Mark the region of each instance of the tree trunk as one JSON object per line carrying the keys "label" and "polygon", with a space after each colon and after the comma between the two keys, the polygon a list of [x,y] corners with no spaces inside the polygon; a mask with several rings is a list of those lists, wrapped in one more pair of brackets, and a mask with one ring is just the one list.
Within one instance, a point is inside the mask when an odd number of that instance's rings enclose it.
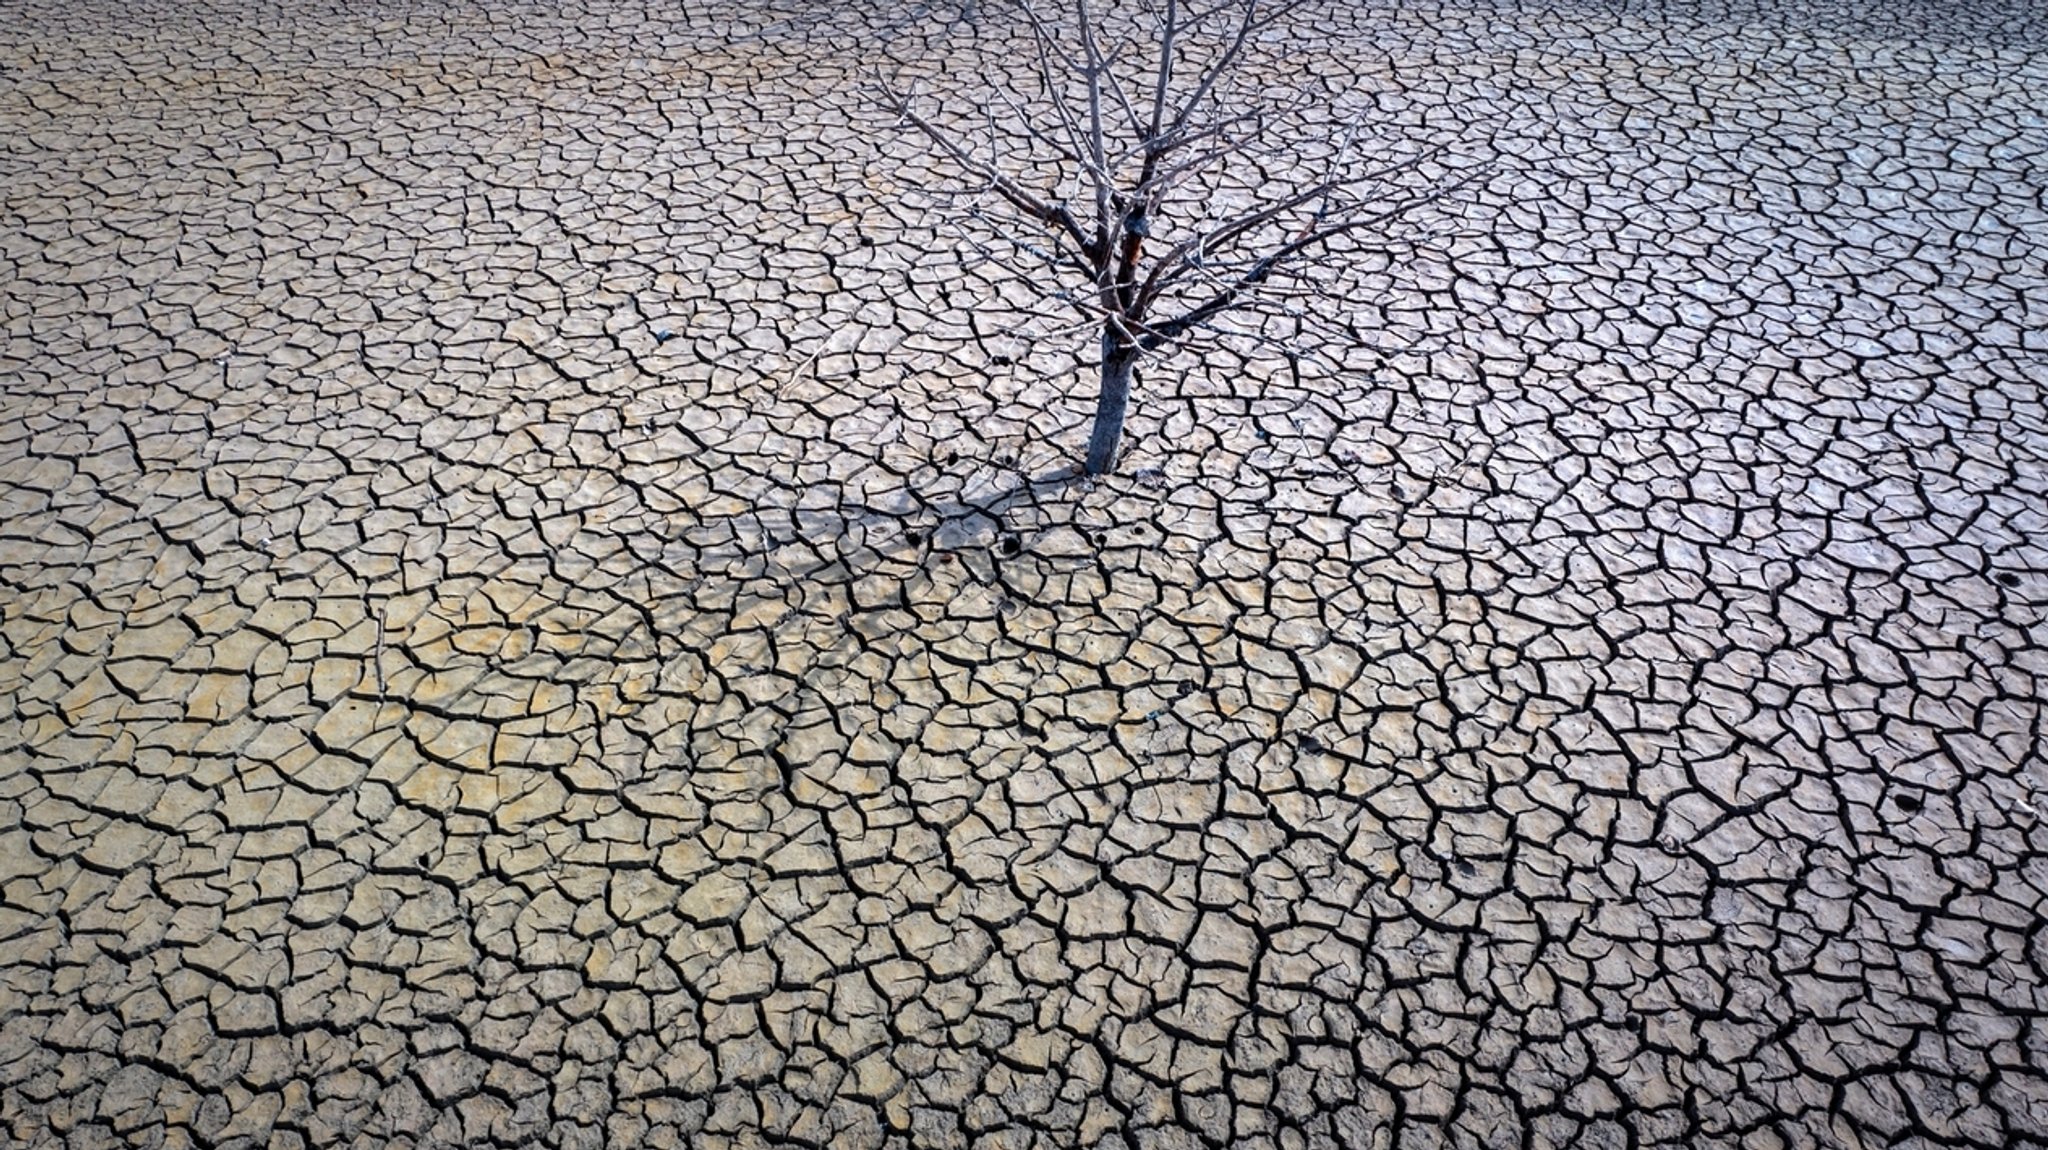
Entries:
{"label": "tree trunk", "polygon": [[1086,457],[1085,472],[1091,475],[1105,474],[1113,469],[1118,453],[1134,369],[1139,352],[1130,339],[1113,328],[1106,327],[1101,340],[1100,389]]}

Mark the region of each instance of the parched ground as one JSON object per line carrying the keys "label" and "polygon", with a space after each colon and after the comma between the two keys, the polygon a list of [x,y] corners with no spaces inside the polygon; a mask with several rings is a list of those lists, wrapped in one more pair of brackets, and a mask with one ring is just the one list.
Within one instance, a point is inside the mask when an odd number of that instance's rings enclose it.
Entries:
{"label": "parched ground", "polygon": [[1148,368],[1119,476],[1044,482],[1083,439],[1086,346],[1016,323],[1017,284],[896,193],[909,155],[857,92],[884,42],[964,76],[1015,51],[993,6],[809,4],[172,4],[0,0],[0,535],[0,1139],[17,1146],[1990,1147],[2048,1145],[2048,698],[2048,15],[2037,3],[1345,5],[1303,29],[1293,60],[1371,104],[1375,132],[1493,167],[1412,235],[1329,268],[1334,296],[1290,345],[1223,339]]}

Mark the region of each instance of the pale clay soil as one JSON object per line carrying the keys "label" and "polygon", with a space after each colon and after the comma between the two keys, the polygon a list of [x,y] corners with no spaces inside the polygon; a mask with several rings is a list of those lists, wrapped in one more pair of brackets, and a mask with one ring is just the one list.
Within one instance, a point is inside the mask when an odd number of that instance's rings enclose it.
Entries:
{"label": "pale clay soil", "polygon": [[1034,290],[912,189],[930,177],[858,87],[886,46],[955,82],[1020,58],[997,6],[813,4],[130,4],[0,0],[0,447],[0,1141],[23,1147],[1988,1147],[2048,1145],[2048,701],[2048,13],[2026,1],[1333,6],[1272,53],[1356,103],[1385,148],[1438,148],[1479,182],[1320,269],[1323,302],[1147,365],[1117,475],[1058,481],[1085,437],[1087,341],[1026,312]]}

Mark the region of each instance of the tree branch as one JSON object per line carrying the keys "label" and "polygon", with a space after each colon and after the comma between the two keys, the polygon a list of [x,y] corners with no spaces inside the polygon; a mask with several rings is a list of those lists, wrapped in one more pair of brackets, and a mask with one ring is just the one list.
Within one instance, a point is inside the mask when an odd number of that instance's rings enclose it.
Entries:
{"label": "tree branch", "polygon": [[885,85],[883,91],[892,100],[894,109],[901,119],[915,128],[951,159],[1024,214],[1063,231],[1093,263],[1102,263],[1099,246],[1091,244],[1066,205],[1046,201],[1004,174],[992,164],[980,160],[944,130],[915,111],[908,95],[896,93]]}
{"label": "tree branch", "polygon": [[1240,303],[1242,296],[1265,282],[1278,269],[1300,255],[1345,234],[1377,226],[1440,199],[1469,183],[1468,179],[1402,202],[1370,216],[1354,218],[1306,232],[1294,240],[1253,262],[1251,266],[1210,299],[1175,318],[1162,324],[1148,324],[1141,345],[1149,351],[1177,339]]}
{"label": "tree branch", "polygon": [[[1183,241],[1158,258],[1140,293],[1141,305],[1148,305],[1200,261],[1212,254],[1227,250],[1285,215],[1316,200],[1327,200],[1341,191],[1358,185],[1378,182],[1414,169],[1441,154],[1440,149],[1383,169],[1352,176],[1327,179],[1257,211],[1234,217],[1198,236]],[[1315,227],[1328,213],[1327,205],[1311,219],[1309,227]],[[1413,202],[1411,206],[1421,206],[1427,199]],[[1371,218],[1384,219],[1384,214]]]}

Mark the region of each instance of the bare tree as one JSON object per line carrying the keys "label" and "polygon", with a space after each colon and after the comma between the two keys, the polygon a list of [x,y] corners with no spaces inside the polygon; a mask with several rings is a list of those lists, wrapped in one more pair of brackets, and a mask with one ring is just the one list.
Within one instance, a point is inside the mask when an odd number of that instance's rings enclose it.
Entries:
{"label": "bare tree", "polygon": [[1033,227],[1008,254],[1015,267],[1056,281],[1044,294],[1072,305],[1099,338],[1099,389],[1084,470],[1101,475],[1115,465],[1136,365],[1146,355],[1173,348],[1226,312],[1269,304],[1286,295],[1279,278],[1299,271],[1339,237],[1375,228],[1446,192],[1444,185],[1415,190],[1402,178],[1434,157],[1430,152],[1393,164],[1373,164],[1356,154],[1360,124],[1315,114],[1319,100],[1302,87],[1279,97],[1280,77],[1250,74],[1272,31],[1308,0],[1038,0],[1010,0],[1029,32],[1018,84],[990,83],[978,93],[932,95],[892,77],[879,85],[887,106],[961,176],[955,193],[976,213],[991,199]]}

